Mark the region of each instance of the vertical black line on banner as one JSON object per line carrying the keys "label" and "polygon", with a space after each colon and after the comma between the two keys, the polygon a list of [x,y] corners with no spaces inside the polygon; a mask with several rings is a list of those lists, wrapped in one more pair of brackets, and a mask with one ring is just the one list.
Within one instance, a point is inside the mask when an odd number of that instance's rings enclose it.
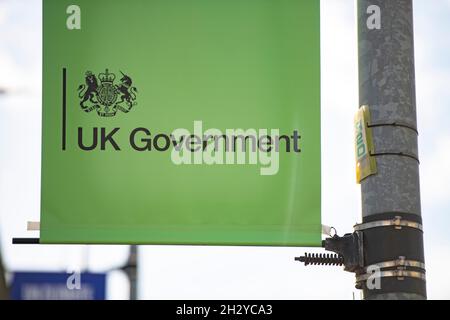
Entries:
{"label": "vertical black line on banner", "polygon": [[66,109],[66,86],[67,72],[66,68],[63,68],[62,73],[63,80],[62,93],[62,150],[65,151],[66,149],[66,116],[67,118]]}

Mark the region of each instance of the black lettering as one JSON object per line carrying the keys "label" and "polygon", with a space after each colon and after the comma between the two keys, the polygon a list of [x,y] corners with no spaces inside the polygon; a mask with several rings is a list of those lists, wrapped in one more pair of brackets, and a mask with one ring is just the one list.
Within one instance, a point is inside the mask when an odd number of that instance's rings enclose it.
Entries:
{"label": "black lettering", "polygon": [[[153,144],[155,149],[159,151],[166,151],[169,149],[171,142],[170,138],[167,135],[163,134],[159,134],[155,136]],[[165,141],[165,145],[162,147],[159,146],[158,141],[161,139],[159,138],[163,138]]]}
{"label": "black lettering", "polygon": [[299,139],[300,141],[301,136],[299,135],[297,130],[294,130],[292,138],[293,140],[294,148],[294,152],[300,153],[301,151],[299,144]]}
{"label": "black lettering", "polygon": [[[130,144],[134,150],[139,151],[150,151],[151,149],[151,140],[150,136],[151,134],[149,130],[145,128],[136,128],[131,132],[130,137]],[[140,141],[146,143],[141,147],[136,144],[135,137],[138,132],[142,132],[148,137],[146,138],[141,138]]]}
{"label": "black lettering", "polygon": [[291,152],[290,137],[286,135],[281,135],[283,136],[278,137],[278,145],[277,149],[278,149],[277,151],[279,151],[279,147],[280,141],[283,140],[285,141],[286,145],[286,151],[287,153]]}
{"label": "black lettering", "polygon": [[82,127],[78,127],[78,144],[80,148],[81,149],[85,151],[90,151],[94,150],[97,146],[98,142],[98,128],[93,128],[92,143],[90,146],[85,146],[83,142],[83,129]]}
{"label": "black lettering", "polygon": [[187,148],[191,153],[200,151],[201,147],[202,149],[201,142],[202,144],[201,138],[195,135],[190,135],[186,141],[186,146]]}
{"label": "black lettering", "polygon": [[110,132],[106,135],[106,130],[105,128],[101,128],[101,150],[105,150],[107,142],[108,142],[112,145],[115,150],[120,150],[119,146],[117,144],[113,138],[113,135],[118,132],[120,128],[115,128]]}
{"label": "black lettering", "polygon": [[223,135],[219,136],[215,135],[214,138],[214,150],[215,152],[219,151],[219,139],[223,138],[225,145],[225,150],[226,152],[233,151],[229,149],[231,148],[230,147],[228,137],[227,135]]}
{"label": "black lettering", "polygon": [[[272,140],[271,136],[265,135],[267,136],[261,136],[258,142],[258,147],[261,152],[271,152],[272,148]],[[264,148],[265,147],[267,148]]]}
{"label": "black lettering", "polygon": [[185,136],[181,136],[179,141],[178,142],[176,141],[174,136],[171,133],[170,137],[171,137],[174,148],[176,151],[180,151],[184,140]]}

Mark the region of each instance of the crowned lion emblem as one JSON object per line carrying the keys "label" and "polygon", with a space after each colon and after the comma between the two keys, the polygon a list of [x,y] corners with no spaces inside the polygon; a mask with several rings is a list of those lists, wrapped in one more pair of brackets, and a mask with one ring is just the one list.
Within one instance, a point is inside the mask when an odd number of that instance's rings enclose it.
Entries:
{"label": "crowned lion emblem", "polygon": [[102,117],[111,117],[115,116],[118,110],[127,113],[137,104],[136,100],[138,91],[133,85],[133,82],[130,76],[120,71],[121,75],[119,83],[115,84],[116,76],[115,74],[106,69],[104,73],[99,73],[97,76],[89,70],[85,74],[85,83],[80,85],[78,88],[81,109],[86,112],[90,112],[96,110],[97,114]]}

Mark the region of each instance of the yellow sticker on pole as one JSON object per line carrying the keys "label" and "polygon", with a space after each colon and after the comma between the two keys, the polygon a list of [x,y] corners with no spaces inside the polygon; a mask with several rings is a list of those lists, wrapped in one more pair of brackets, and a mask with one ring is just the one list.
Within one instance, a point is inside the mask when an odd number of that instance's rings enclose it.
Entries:
{"label": "yellow sticker on pole", "polygon": [[372,133],[371,129],[368,125],[370,122],[370,111],[368,106],[362,106],[358,111],[355,117],[355,144],[356,166],[356,175],[357,183],[361,183],[361,181],[369,176],[377,173],[377,169],[376,160],[373,156],[374,152]]}

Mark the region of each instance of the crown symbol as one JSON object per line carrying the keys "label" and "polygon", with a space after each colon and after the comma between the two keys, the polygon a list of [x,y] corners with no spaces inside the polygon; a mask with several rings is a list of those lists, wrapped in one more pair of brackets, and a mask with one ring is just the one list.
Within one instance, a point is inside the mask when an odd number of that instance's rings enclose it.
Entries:
{"label": "crown symbol", "polygon": [[105,73],[100,73],[98,76],[101,82],[104,83],[113,83],[116,77],[114,73],[109,73],[109,70],[107,69],[106,68]]}

